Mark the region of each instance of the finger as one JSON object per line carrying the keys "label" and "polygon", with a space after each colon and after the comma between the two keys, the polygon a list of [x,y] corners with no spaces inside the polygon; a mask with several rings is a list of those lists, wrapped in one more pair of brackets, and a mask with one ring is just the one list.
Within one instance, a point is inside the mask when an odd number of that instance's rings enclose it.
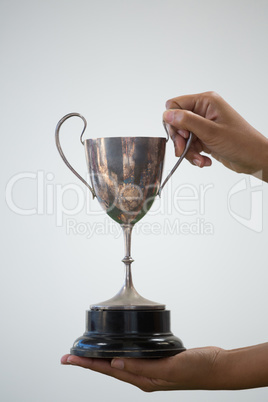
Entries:
{"label": "finger", "polygon": [[[193,147],[191,147],[188,151],[185,157],[191,164],[197,166],[201,168],[207,166],[211,166],[212,162],[210,158],[204,155],[202,155]],[[176,150],[175,152],[176,156],[180,156],[181,155],[181,151],[180,153]]]}
{"label": "finger", "polygon": [[184,139],[188,139],[190,134],[191,133],[187,130],[185,130],[181,129],[177,130],[173,127],[171,125],[167,124],[166,127],[168,131],[168,133],[171,139],[174,140],[174,139],[177,135],[177,134],[181,135]]}
{"label": "finger", "polygon": [[[187,134],[184,133],[183,137],[179,132],[182,130],[178,130],[176,134],[173,135],[172,139],[174,144],[175,150],[175,154],[178,158],[183,152],[187,143]],[[187,153],[188,156],[190,150],[194,150],[199,153],[203,151],[203,145],[195,135],[193,135],[192,142],[189,150]]]}
{"label": "finger", "polygon": [[102,370],[104,372],[108,372],[111,367],[111,360],[109,359],[95,359],[86,357],[82,357],[74,355],[68,355],[67,362],[69,364],[82,367],[84,368],[93,370],[98,371],[97,369]]}
{"label": "finger", "polygon": [[182,109],[191,111],[197,114],[210,119],[213,120],[217,118],[217,107],[225,101],[216,93],[212,91],[197,94],[185,95],[181,96],[171,99],[166,102],[166,109]]}
{"label": "finger", "polygon": [[[204,155],[199,154],[203,151],[203,147],[199,140],[194,135],[192,144],[187,153],[185,157],[190,163],[199,167],[211,166],[212,162],[210,158]],[[184,138],[177,134],[173,139],[175,150],[175,154],[177,157],[181,156],[185,148],[186,142]]]}
{"label": "finger", "polygon": [[211,142],[215,134],[216,123],[212,121],[194,113],[186,110],[174,109],[170,109],[164,112],[163,117],[164,121],[170,125],[176,130],[185,130],[193,132],[199,139],[206,143]]}
{"label": "finger", "polygon": [[178,157],[182,154],[184,150],[186,145],[186,141],[185,140],[182,136],[177,134],[178,135],[173,136],[172,141],[173,139],[175,150],[175,155]]}
{"label": "finger", "polygon": [[179,129],[177,132],[178,134],[182,136],[182,137],[186,139],[188,138],[190,133],[189,132],[188,130]]}
{"label": "finger", "polygon": [[151,391],[153,390],[152,386],[152,382],[147,378],[125,371],[119,370],[111,366],[111,359],[97,359],[81,357],[76,356],[72,355],[68,355],[68,364],[81,367],[87,369],[106,375],[110,376],[117,379],[131,384],[140,388],[145,391]]}
{"label": "finger", "polygon": [[167,127],[168,133],[171,139],[174,140],[174,138],[175,138],[177,134],[177,130],[173,127],[171,125],[167,124]]}
{"label": "finger", "polygon": [[67,354],[63,356],[62,356],[61,360],[61,364],[71,364],[67,362],[69,361],[67,361],[69,356],[71,355]]}
{"label": "finger", "polygon": [[197,154],[190,157],[192,158],[190,159],[189,160],[187,156],[187,158],[191,164],[192,164],[201,168],[211,166],[212,164],[212,160],[208,157],[204,155]]}
{"label": "finger", "polygon": [[[130,373],[135,374],[139,376],[146,377],[153,379],[157,379],[161,378],[163,380],[170,380],[173,371],[174,375],[174,365],[175,365],[173,356],[168,358],[158,359],[154,360],[154,359],[112,359],[111,366],[119,370],[123,370]],[[177,367],[178,365],[178,355],[177,358]]]}
{"label": "finger", "polygon": [[196,105],[198,96],[200,97],[201,94],[193,94],[189,95],[185,95],[177,97],[170,99],[166,102],[166,109],[177,109],[175,108],[190,110],[190,111],[194,111],[195,105]]}

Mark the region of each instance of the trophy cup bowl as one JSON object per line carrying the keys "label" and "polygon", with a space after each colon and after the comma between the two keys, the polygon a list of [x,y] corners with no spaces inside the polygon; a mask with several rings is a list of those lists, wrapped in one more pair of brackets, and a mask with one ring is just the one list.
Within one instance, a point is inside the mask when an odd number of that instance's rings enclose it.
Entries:
{"label": "trophy cup bowl", "polygon": [[[192,139],[191,132],[183,153],[165,181],[161,184],[166,144],[168,139],[156,137],[113,137],[90,139],[83,140],[83,135],[87,124],[85,118],[77,113],[70,113],[61,119],[56,128],[56,144],[61,157],[69,168],[91,191],[93,198],[97,198],[102,207],[111,218],[121,226],[124,234],[125,255],[122,261],[125,265],[125,281],[119,292],[111,299],[91,305],[86,314],[86,332],[75,341],[71,351],[74,355],[97,358],[131,357],[140,358],[155,358],[172,356],[185,350],[182,341],[173,334],[170,329],[170,311],[165,309],[165,305],[144,298],[136,291],[132,280],[131,265],[134,261],[131,256],[131,235],[133,227],[150,209],[156,196],[160,194],[166,183],[182,161],[190,146]],[[62,150],[59,139],[59,134],[61,126],[69,117],[80,117],[84,122],[84,127],[80,139],[85,148],[87,166],[89,171],[92,187],[74,170],[66,158]]]}

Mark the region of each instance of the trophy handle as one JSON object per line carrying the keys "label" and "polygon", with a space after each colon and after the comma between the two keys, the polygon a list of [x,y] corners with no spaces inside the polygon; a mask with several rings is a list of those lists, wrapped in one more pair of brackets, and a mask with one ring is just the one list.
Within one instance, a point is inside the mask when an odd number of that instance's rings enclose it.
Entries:
{"label": "trophy handle", "polygon": [[[159,189],[158,194],[160,196],[163,189],[167,182],[179,166],[187,153],[189,149],[192,142],[193,137],[193,133],[191,131],[188,139],[184,150],[182,154],[177,162],[171,171],[162,184]],[[163,124],[168,137],[167,142],[169,138],[169,135],[166,124],[163,120]]]}
{"label": "trophy handle", "polygon": [[82,132],[80,138],[81,143],[84,144],[82,140],[82,137],[84,133],[87,126],[87,122],[85,118],[81,115],[77,113],[72,113],[65,115],[58,123],[55,132],[56,145],[61,157],[69,169],[86,185],[91,192],[94,200],[95,195],[96,197],[94,190],[80,175],[71,165],[68,161],[65,155],[62,150],[60,143],[59,136],[60,129],[62,124],[68,119],[72,117],[78,117],[82,119],[84,123],[84,127]]}

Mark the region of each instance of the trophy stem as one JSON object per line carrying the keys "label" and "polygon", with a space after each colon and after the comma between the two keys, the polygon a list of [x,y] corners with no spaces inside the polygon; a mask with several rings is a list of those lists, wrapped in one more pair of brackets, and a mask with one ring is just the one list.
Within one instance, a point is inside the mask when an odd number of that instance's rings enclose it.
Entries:
{"label": "trophy stem", "polygon": [[106,301],[92,305],[90,306],[92,310],[148,310],[152,309],[163,310],[165,309],[165,305],[146,299],[139,294],[136,290],[133,284],[132,278],[131,265],[134,260],[132,259],[131,254],[131,237],[133,226],[132,224],[121,224],[123,232],[124,238],[125,256],[122,261],[125,265],[125,276],[124,283],[122,287],[118,293],[112,298]]}
{"label": "trophy stem", "polygon": [[132,259],[131,254],[131,237],[132,233],[133,225],[129,224],[123,224],[121,226],[123,230],[124,240],[125,252],[125,256],[122,261],[125,265],[125,288],[128,289],[134,288],[133,287],[132,274],[131,269],[131,265],[134,260]]}

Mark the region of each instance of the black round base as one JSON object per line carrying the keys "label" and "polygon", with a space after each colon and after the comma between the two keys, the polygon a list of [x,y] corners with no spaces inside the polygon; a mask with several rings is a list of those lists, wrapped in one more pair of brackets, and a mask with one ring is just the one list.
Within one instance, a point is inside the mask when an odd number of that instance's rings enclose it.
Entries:
{"label": "black round base", "polygon": [[83,336],[76,340],[71,350],[71,354],[80,356],[98,358],[130,357],[135,358],[158,358],[172,356],[185,350],[181,340],[173,335],[170,330],[170,311],[164,310],[148,310],[144,311],[126,310],[91,310],[87,311],[86,330]]}

